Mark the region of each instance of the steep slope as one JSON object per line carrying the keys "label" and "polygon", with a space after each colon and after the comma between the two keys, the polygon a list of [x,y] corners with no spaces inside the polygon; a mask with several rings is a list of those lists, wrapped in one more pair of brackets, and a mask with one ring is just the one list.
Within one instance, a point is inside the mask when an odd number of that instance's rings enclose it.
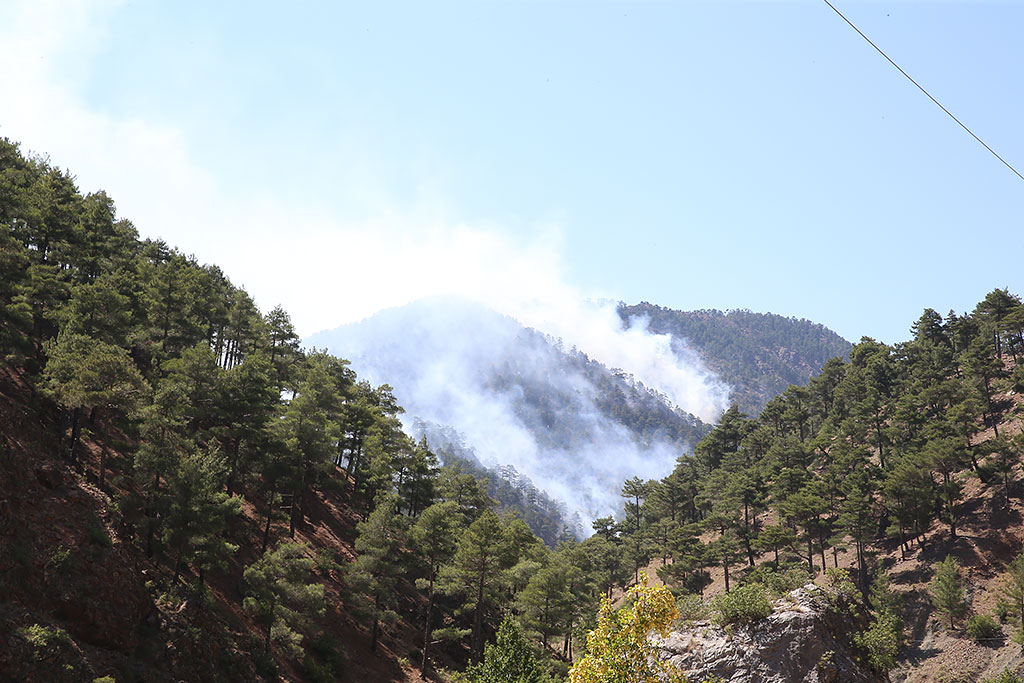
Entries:
{"label": "steep slope", "polygon": [[[670,471],[676,458],[691,449],[710,428],[697,418],[671,406],[664,397],[621,372],[612,371],[577,349],[565,349],[558,341],[478,305],[450,299],[432,299],[385,311],[357,324],[314,335],[306,343],[346,356],[358,373],[373,382],[388,382],[410,418],[455,428],[486,467],[510,465],[544,491],[567,504],[570,514],[585,520],[614,513],[619,505],[619,488],[629,476],[657,477]],[[442,450],[445,444],[428,432],[432,447]]]}
{"label": "steep slope", "polygon": [[[378,650],[371,654],[369,624],[355,611],[343,580],[345,566],[355,558],[354,542],[359,516],[335,493],[317,493],[309,503],[305,520],[297,526],[295,537],[317,561],[315,579],[325,587],[327,609],[319,636],[307,639],[305,656],[297,660],[275,646],[269,656],[262,655],[260,627],[242,606],[243,569],[257,557],[263,520],[248,501],[225,535],[241,548],[222,571],[211,572],[198,584],[187,570],[174,579],[171,559],[162,552],[147,558],[137,531],[141,511],[128,506],[133,496],[129,479],[114,473],[102,491],[95,482],[101,450],[107,449],[107,467],[122,474],[130,459],[116,449],[133,443],[104,415],[97,416],[85,444],[81,472],[68,465],[65,446],[56,437],[61,425],[59,410],[32,392],[14,372],[0,368],[0,462],[0,681],[80,681],[109,676],[118,681],[268,681],[275,680],[401,681],[422,680],[412,667],[419,630],[415,623],[424,606],[410,580],[401,582],[402,598],[395,621],[383,630]],[[277,519],[270,530],[273,540],[288,538],[288,521]],[[434,654],[443,663],[452,665],[443,649]]]}
{"label": "steep slope", "polygon": [[619,313],[625,325],[635,319],[645,320],[651,332],[670,335],[697,353],[707,366],[724,380],[732,389],[731,399],[747,414],[757,415],[767,402],[793,384],[802,385],[821,369],[829,358],[847,355],[852,345],[835,333],[821,325],[807,320],[741,310],[724,312],[715,310],[679,311],[644,302],[633,305],[620,304]]}

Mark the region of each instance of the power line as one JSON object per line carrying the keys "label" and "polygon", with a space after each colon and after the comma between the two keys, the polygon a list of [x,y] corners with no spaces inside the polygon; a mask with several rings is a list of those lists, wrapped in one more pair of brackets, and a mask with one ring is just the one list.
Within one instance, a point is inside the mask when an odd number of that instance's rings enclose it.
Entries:
{"label": "power line", "polygon": [[979,143],[1008,168],[1019,178],[1024,182],[1024,176],[1019,172],[955,116],[904,70],[868,37],[828,0],[823,1],[894,67],[954,121],[959,125]]}

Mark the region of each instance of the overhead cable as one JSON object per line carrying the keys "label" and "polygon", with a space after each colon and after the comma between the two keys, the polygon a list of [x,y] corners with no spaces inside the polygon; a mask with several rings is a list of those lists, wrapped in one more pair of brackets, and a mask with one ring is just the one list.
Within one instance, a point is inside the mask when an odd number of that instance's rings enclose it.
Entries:
{"label": "overhead cable", "polygon": [[954,121],[959,125],[979,143],[1008,168],[1019,178],[1024,182],[1024,176],[954,115],[903,69],[855,25],[838,9],[828,0],[822,0],[894,67]]}

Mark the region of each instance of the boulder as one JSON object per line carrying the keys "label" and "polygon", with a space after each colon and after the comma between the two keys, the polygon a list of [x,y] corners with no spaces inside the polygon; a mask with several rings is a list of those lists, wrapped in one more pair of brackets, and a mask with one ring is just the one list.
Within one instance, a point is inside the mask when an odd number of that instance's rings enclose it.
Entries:
{"label": "boulder", "polygon": [[793,591],[775,602],[773,613],[764,619],[750,624],[724,629],[707,622],[697,622],[685,631],[673,632],[663,639],[654,638],[660,656],[685,672],[694,683],[718,678],[733,683],[868,683],[886,680],[870,669],[846,643],[845,635],[856,626],[843,619],[829,609],[818,587],[809,585]]}

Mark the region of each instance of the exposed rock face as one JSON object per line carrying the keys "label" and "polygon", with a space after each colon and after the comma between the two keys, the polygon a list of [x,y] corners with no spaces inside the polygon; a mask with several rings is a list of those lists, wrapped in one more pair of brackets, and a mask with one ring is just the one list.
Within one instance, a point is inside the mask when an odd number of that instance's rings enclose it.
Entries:
{"label": "exposed rock face", "polygon": [[734,683],[867,683],[885,680],[862,664],[840,636],[857,625],[845,623],[827,608],[817,587],[810,585],[795,590],[776,602],[773,614],[761,621],[733,628],[732,634],[707,622],[698,622],[689,630],[671,633],[666,639],[656,639],[662,656],[684,671],[694,683],[720,679]]}

